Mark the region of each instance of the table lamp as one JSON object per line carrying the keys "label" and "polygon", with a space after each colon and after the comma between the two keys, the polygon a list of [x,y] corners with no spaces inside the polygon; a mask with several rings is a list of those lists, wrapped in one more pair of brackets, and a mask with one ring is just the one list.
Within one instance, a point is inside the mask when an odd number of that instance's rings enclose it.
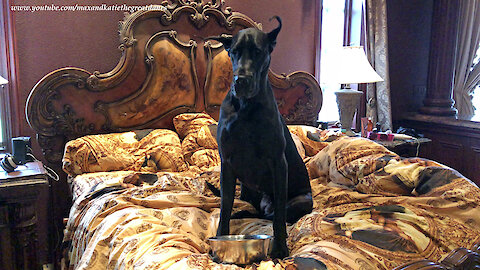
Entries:
{"label": "table lamp", "polygon": [[0,86],[4,85],[8,83],[8,80],[7,80],[1,76],[0,77]]}
{"label": "table lamp", "polygon": [[351,129],[354,115],[360,102],[360,97],[364,94],[360,91],[349,88],[351,83],[369,83],[383,81],[383,80],[375,71],[370,64],[364,52],[363,47],[359,46],[347,46],[340,49],[329,66],[329,81],[342,84],[341,89],[335,92],[340,118],[342,132],[349,136],[355,136],[355,133]]}

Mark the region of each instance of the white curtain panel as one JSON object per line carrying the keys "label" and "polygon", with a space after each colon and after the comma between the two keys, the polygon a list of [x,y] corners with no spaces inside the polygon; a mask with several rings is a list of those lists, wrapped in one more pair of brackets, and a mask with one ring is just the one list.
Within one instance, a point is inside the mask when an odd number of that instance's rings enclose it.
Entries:
{"label": "white curtain panel", "polygon": [[464,1],[460,1],[460,10],[457,46],[454,82],[454,87],[453,91],[454,95],[455,105],[458,111],[458,117],[462,119],[470,119],[474,114],[475,109],[472,102],[472,94],[476,86],[480,81],[480,64],[478,64],[472,68],[473,64],[480,41],[480,0],[466,0]]}
{"label": "white curtain panel", "polygon": [[374,123],[379,122],[383,130],[392,129],[392,120],[391,105],[388,54],[388,43],[387,20],[386,0],[366,0],[366,30],[367,34],[366,49],[369,60],[377,73],[381,76],[384,81],[380,82],[367,84],[367,102],[366,115],[371,118]]}

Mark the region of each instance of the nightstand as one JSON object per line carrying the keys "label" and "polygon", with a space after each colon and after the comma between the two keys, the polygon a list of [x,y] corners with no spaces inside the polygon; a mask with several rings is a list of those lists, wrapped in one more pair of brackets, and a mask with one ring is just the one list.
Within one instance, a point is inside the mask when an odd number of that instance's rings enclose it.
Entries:
{"label": "nightstand", "polygon": [[48,250],[48,228],[47,224],[48,220],[47,214],[49,183],[44,169],[41,162],[30,162],[17,168],[14,172],[7,173],[0,167],[0,269],[10,270],[19,269],[41,269],[43,264],[47,264]]}
{"label": "nightstand", "polygon": [[373,140],[382,145],[392,152],[394,152],[400,156],[405,157],[414,157],[419,156],[420,148],[431,141],[430,139],[426,138],[414,138],[416,139],[405,140],[383,141]]}

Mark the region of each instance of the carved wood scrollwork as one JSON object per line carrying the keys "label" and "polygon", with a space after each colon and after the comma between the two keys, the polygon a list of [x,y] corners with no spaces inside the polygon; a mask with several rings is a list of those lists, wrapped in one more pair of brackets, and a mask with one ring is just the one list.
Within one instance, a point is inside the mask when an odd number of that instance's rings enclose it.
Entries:
{"label": "carved wood scrollwork", "polygon": [[224,0],[216,1],[208,1],[204,3],[202,0],[173,0],[170,5],[167,1],[162,2],[162,5],[156,5],[150,9],[146,10],[141,10],[126,16],[123,21],[119,22],[119,29],[120,43],[119,48],[122,52],[121,58],[118,64],[112,71],[102,74],[96,70],[87,81],[88,88],[93,91],[101,91],[113,87],[122,81],[129,73],[132,69],[136,57],[134,45],[138,42],[134,35],[135,26],[142,21],[153,17],[158,18],[162,26],[169,26],[175,23],[184,14],[188,15],[193,25],[198,29],[204,27],[209,21],[211,16],[215,17],[217,22],[228,31],[233,31],[236,26],[240,26],[241,28],[254,27],[258,29],[262,28],[261,24],[255,22],[245,15],[237,12],[232,12],[231,8],[225,6]]}
{"label": "carved wood scrollwork", "polygon": [[172,0],[170,4],[166,0],[161,4],[168,10],[161,18],[162,25],[169,25],[177,21],[181,13],[185,12],[189,13],[190,20],[196,28],[200,29],[206,25],[210,19],[211,16],[214,16],[219,24],[227,29],[227,30],[232,31],[237,24],[244,27],[253,27],[261,29],[261,24],[256,23],[248,17],[238,12],[232,12],[232,8],[225,6],[225,0],[214,0],[210,1],[194,0]]}
{"label": "carved wood scrollwork", "polygon": [[[168,9],[168,13],[161,17],[163,24],[167,25],[177,21],[177,19],[182,12],[189,12],[191,22],[199,29],[203,27],[209,20],[211,15],[221,19],[220,22],[226,22],[228,17],[232,14],[230,7],[224,7],[225,3],[223,0],[220,1],[204,2],[200,0],[189,1],[187,0],[174,0],[170,5],[166,0],[162,4]],[[232,24],[227,24],[226,27],[232,27]]]}
{"label": "carved wood scrollwork", "polygon": [[95,127],[93,123],[86,124],[83,118],[76,118],[76,114],[70,105],[64,104],[63,110],[54,122],[53,126],[54,126],[56,130],[60,131],[62,133],[87,134],[94,131]]}
{"label": "carved wood scrollwork", "polygon": [[[215,115],[231,81],[231,69],[228,62],[228,56],[219,43],[203,42],[206,26],[214,23],[224,27],[218,34],[226,33],[230,34],[247,27],[255,27],[261,30],[261,25],[256,23],[245,15],[231,10],[223,0],[170,0],[149,10],[141,10],[128,15],[119,23],[119,48],[122,54],[116,67],[107,73],[91,72],[78,68],[62,68],[49,73],[35,85],[28,98],[26,112],[29,124],[36,131],[39,143],[43,150],[47,160],[58,165],[61,160],[64,145],[66,141],[83,135],[149,127],[163,127],[167,120],[157,124],[164,114],[173,115],[180,112],[205,110]],[[280,109],[289,123],[313,123],[320,108],[322,95],[318,84],[312,76],[304,72],[298,72],[288,75],[280,75],[270,72],[269,77],[273,87],[278,95]],[[177,53],[177,58],[186,63],[182,68],[158,59],[161,54],[154,55],[167,46],[171,53]],[[191,23],[199,33],[180,33],[185,35],[180,38],[171,30],[175,23]],[[146,92],[154,88],[147,88],[151,81],[156,81],[156,94],[139,102],[139,98]],[[155,99],[172,101],[176,97],[184,103],[172,104],[155,103]],[[173,95],[167,91],[159,89],[166,85],[174,85],[177,92]],[[153,104],[164,111],[160,113],[144,109]],[[168,65],[167,73],[154,73],[163,65]],[[148,33],[140,29],[141,34],[137,36],[137,30],[143,26],[143,22],[147,24]],[[197,75],[197,65],[207,65],[201,69],[207,74]],[[203,50],[204,59],[197,59],[198,50]],[[193,39],[202,42],[204,46],[199,48]],[[295,95],[290,94],[293,87]],[[292,95],[295,99],[292,107]]]}
{"label": "carved wood scrollwork", "polygon": [[93,130],[92,124],[86,124],[82,118],[76,118],[75,113],[69,105],[64,105],[62,112],[57,111],[52,102],[61,98],[61,94],[58,89],[68,84],[73,85],[76,89],[81,89],[85,87],[87,79],[90,75],[86,70],[75,68],[64,68],[51,73],[43,78],[33,89],[38,91],[32,91],[28,98],[26,111],[28,123],[39,133],[45,136],[53,136],[59,134],[82,134]]}
{"label": "carved wood scrollwork", "polygon": [[63,68],[46,75],[43,79],[38,82],[28,97],[26,110],[27,120],[29,124],[37,133],[37,139],[39,144],[43,151],[46,160],[52,163],[61,161],[65,137],[71,138],[91,133],[95,128],[93,123],[87,123],[84,118],[78,116],[72,107],[66,103],[59,109],[53,104],[62,98],[62,94],[59,89],[69,85],[76,89],[81,90],[86,87],[86,82],[91,74],[82,69],[76,68]]}
{"label": "carved wood scrollwork", "polygon": [[295,72],[288,75],[283,74],[279,75],[270,70],[269,73],[269,80],[271,83],[273,88],[279,92],[283,90],[287,90],[298,87],[303,90],[303,94],[298,95],[298,98],[293,106],[286,111],[283,108],[285,104],[285,100],[277,97],[277,103],[287,123],[303,124],[308,125],[316,125],[316,120],[319,112],[322,106],[323,97],[321,89],[316,80],[311,74],[304,72]]}
{"label": "carved wood scrollwork", "polygon": [[139,89],[129,96],[110,103],[99,101],[95,103],[95,111],[102,113],[106,120],[103,129],[108,131],[127,130],[142,128],[150,125],[154,122],[175,111],[194,111],[199,87],[195,62],[197,44],[193,39],[186,43],[177,38],[177,32],[172,30],[159,32],[151,37],[145,45],[145,62],[147,66],[147,77]]}
{"label": "carved wood scrollwork", "polygon": [[66,142],[65,136],[48,136],[37,134],[37,139],[38,143],[42,150],[42,153],[46,161],[52,164],[56,164],[58,167],[60,163],[61,164],[63,156],[63,146]]}
{"label": "carved wood scrollwork", "polygon": [[208,41],[203,44],[207,61],[207,72],[205,80],[204,93],[204,105],[207,112],[214,114],[219,110],[222,101],[229,90],[233,79],[233,72],[230,59],[227,53],[223,48],[221,43],[212,44],[212,41]]}

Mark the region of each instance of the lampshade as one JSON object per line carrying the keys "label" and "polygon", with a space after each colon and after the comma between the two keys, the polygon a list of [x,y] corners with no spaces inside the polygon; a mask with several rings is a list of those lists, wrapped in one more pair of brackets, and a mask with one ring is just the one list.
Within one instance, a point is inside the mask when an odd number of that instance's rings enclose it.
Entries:
{"label": "lampshade", "polygon": [[329,83],[343,84],[345,87],[335,92],[340,119],[341,128],[344,133],[349,136],[356,136],[355,132],[351,130],[354,115],[360,103],[360,99],[363,94],[361,91],[351,89],[349,85],[355,83],[369,83],[383,81],[383,80],[375,71],[370,64],[362,47],[359,46],[341,47],[335,52],[331,54],[333,57],[329,59],[326,80]]}
{"label": "lampshade", "polygon": [[9,81],[4,78],[0,76],[0,86],[9,83],[7,82]]}
{"label": "lampshade", "polygon": [[325,72],[328,72],[328,76],[326,76],[325,81],[332,83],[346,84],[361,83],[369,83],[383,81],[383,80],[375,71],[370,64],[364,52],[363,47],[359,46],[346,46],[348,47],[343,47],[332,53],[332,58],[329,59]]}

